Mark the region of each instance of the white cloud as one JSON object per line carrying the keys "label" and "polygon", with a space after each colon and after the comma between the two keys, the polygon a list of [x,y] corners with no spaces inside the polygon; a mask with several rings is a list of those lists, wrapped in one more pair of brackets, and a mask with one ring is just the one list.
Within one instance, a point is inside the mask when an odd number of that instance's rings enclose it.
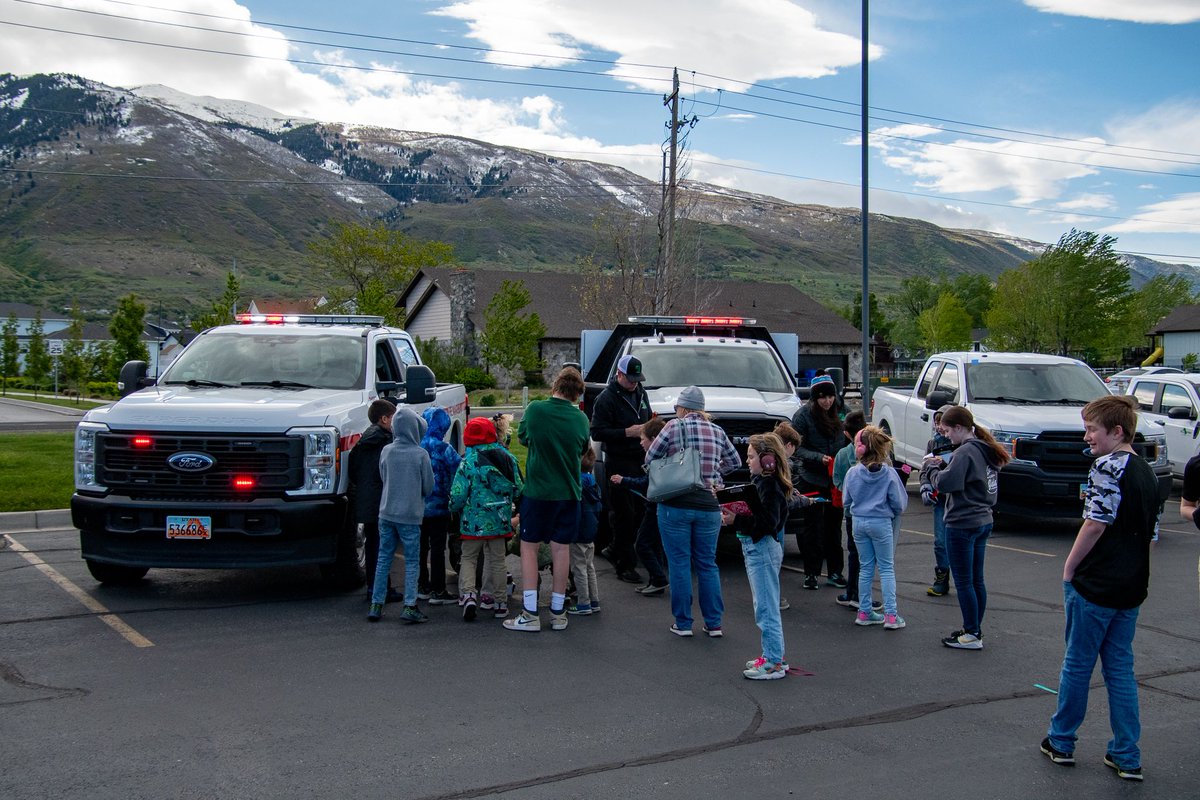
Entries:
{"label": "white cloud", "polygon": [[1127,220],[1108,227],[1105,232],[1110,233],[1194,233],[1200,229],[1200,191],[1178,195],[1171,199],[1143,207],[1136,214],[1134,219]]}
{"label": "white cloud", "polygon": [[1067,211],[1098,210],[1108,210],[1116,208],[1116,201],[1112,195],[1096,193],[1084,193],[1074,199],[1057,203],[1057,208]]}
{"label": "white cloud", "polygon": [[1026,4],[1040,11],[1065,15],[1146,23],[1185,24],[1200,20],[1200,5],[1194,0],[1025,0]]}
{"label": "white cloud", "polygon": [[[670,66],[680,66],[681,72],[702,61],[706,72],[716,76],[737,75],[741,80],[758,81],[792,77],[817,78],[860,63],[861,45],[857,37],[822,29],[815,14],[788,0],[689,0],[684,14],[676,3],[648,3],[643,0],[607,0],[603,3],[550,0],[462,0],[432,12],[466,22],[470,35],[492,49],[534,54],[492,53],[487,56],[492,62],[533,66],[562,66],[572,58],[602,52],[615,54],[617,63],[608,72],[635,86],[660,91],[669,88]],[[697,75],[696,83],[724,89],[744,89],[742,82]],[[872,45],[871,58],[878,58],[883,50]],[[662,69],[638,65],[663,65]]]}

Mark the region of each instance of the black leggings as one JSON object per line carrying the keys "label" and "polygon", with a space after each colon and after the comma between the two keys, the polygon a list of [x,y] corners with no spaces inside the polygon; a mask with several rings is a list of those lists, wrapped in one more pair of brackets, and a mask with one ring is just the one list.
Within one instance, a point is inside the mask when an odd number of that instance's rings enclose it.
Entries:
{"label": "black leggings", "polygon": [[[842,508],[833,506],[830,502],[818,502],[794,514],[798,524],[789,524],[789,528],[795,531],[798,546],[803,559],[806,576],[816,576],[820,574],[823,562],[827,569],[827,574],[844,573],[844,557],[841,541]],[[818,491],[824,499],[829,500],[829,488],[806,485],[802,482],[797,488],[803,493]]]}

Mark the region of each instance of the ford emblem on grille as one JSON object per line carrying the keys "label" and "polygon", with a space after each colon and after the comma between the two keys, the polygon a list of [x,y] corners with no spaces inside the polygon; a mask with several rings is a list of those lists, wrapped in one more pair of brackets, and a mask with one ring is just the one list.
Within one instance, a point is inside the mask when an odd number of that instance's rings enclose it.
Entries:
{"label": "ford emblem on grille", "polygon": [[211,468],[216,464],[216,460],[207,454],[191,452],[182,452],[174,454],[167,459],[167,463],[174,469],[181,472],[195,473],[205,471]]}

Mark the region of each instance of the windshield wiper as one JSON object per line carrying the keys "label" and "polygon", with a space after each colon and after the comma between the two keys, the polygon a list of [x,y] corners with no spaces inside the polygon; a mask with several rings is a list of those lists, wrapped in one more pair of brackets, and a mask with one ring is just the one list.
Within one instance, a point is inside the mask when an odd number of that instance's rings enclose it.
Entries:
{"label": "windshield wiper", "polygon": [[240,386],[263,386],[275,388],[292,388],[307,389],[316,387],[309,384],[279,379],[268,381],[241,381]]}
{"label": "windshield wiper", "polygon": [[976,396],[972,398],[975,402],[993,402],[1019,404],[1033,404],[1042,402],[1025,398],[1021,398],[1002,396]]}
{"label": "windshield wiper", "polygon": [[171,385],[175,385],[182,384],[193,388],[200,387],[231,388],[231,384],[204,379],[189,379],[185,381],[167,381],[166,384]]}
{"label": "windshield wiper", "polygon": [[1060,398],[1058,399],[1047,399],[1035,401],[1038,405],[1057,405],[1080,406],[1086,406],[1088,401],[1075,398]]}

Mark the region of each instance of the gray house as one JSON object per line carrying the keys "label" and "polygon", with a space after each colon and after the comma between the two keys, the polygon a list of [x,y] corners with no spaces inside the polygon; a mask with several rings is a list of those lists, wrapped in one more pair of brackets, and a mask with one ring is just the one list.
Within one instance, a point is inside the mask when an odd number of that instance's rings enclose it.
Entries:
{"label": "gray house", "polygon": [[1157,338],[1158,345],[1163,351],[1161,358],[1162,366],[1181,367],[1183,356],[1190,354],[1200,354],[1200,305],[1184,305],[1176,308],[1160,321],[1149,334]]}
{"label": "gray house", "polygon": [[[406,329],[418,338],[443,342],[473,342],[476,333],[483,329],[483,312],[504,281],[522,281],[532,296],[529,311],[536,312],[547,330],[538,347],[545,365],[545,377],[550,378],[567,362],[579,360],[580,330],[597,326],[588,322],[580,300],[583,289],[583,276],[572,273],[433,268],[420,270],[398,298],[397,305],[406,310]],[[799,364],[802,371],[834,366],[843,367],[850,381],[860,381],[861,333],[835,313],[788,284],[727,281],[705,282],[703,308],[688,309],[687,313],[733,315],[752,318],[773,331],[799,333]]]}

